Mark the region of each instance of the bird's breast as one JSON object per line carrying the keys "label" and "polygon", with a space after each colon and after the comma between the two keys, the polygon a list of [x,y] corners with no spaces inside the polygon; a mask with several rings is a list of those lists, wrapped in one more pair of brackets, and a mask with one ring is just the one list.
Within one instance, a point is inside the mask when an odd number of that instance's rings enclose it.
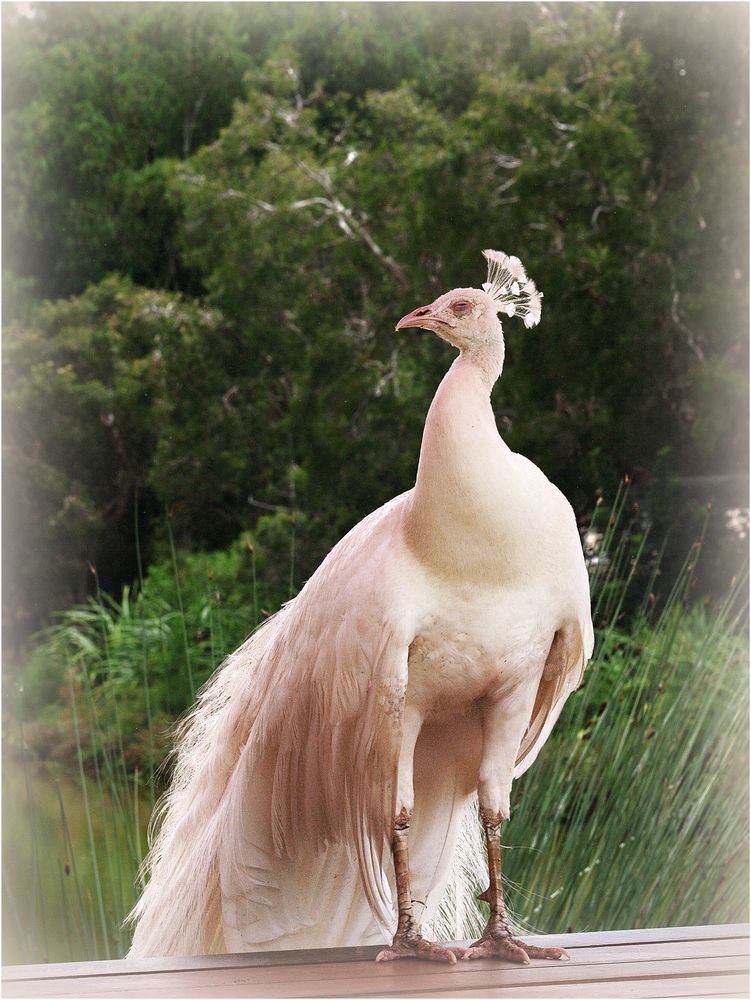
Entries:
{"label": "bird's breast", "polygon": [[524,683],[537,683],[555,630],[546,623],[528,615],[508,616],[496,608],[489,614],[475,607],[474,614],[460,607],[428,616],[409,648],[407,700],[418,706],[426,716],[464,713],[483,698],[500,696]]}

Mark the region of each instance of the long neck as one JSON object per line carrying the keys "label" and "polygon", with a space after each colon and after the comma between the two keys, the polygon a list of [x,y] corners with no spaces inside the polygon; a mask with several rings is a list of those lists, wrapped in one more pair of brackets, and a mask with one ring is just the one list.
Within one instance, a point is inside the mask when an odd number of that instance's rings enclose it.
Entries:
{"label": "long neck", "polygon": [[481,385],[484,396],[489,403],[490,393],[495,383],[502,373],[505,354],[505,347],[503,338],[500,332],[500,323],[498,323],[498,335],[491,340],[470,348],[462,349],[443,381],[445,382],[454,370],[464,371],[477,377]]}
{"label": "long neck", "polygon": [[405,532],[408,543],[419,559],[443,575],[461,575],[469,571],[480,576],[493,572],[488,564],[488,541],[496,535],[498,528],[498,504],[510,452],[498,434],[489,394],[503,366],[503,342],[499,337],[496,342],[473,351],[462,351],[440,384],[428,413],[423,436],[416,483],[411,502],[405,514]]}

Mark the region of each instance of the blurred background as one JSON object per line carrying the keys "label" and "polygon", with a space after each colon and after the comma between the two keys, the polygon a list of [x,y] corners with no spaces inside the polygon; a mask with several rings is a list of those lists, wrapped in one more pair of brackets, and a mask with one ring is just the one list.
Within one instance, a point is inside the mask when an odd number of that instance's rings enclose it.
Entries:
{"label": "blurred background", "polygon": [[[482,284],[486,246],[518,255],[545,295],[542,324],[532,332],[506,321],[507,361],[492,399],[501,433],[564,491],[577,511],[591,574],[599,649],[584,688],[572,699],[539,763],[518,785],[508,864],[512,904],[523,926],[545,931],[747,920],[747,733],[745,572],[748,528],[748,9],[745,3],[613,3],[471,4],[4,3],[3,27],[4,623],[4,962],[115,957],[128,949],[122,919],[135,898],[149,812],[168,776],[169,729],[225,654],[300,587],[332,545],[365,514],[413,484],[426,409],[453,352],[429,333],[392,333],[398,317],[453,287]],[[458,906],[445,931],[462,937]]]}

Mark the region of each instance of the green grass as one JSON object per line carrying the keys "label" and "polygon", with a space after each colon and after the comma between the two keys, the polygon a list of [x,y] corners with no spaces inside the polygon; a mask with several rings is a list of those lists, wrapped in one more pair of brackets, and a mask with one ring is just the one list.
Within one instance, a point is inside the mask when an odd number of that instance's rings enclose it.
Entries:
{"label": "green grass", "polygon": [[[659,557],[647,537],[627,525],[628,500],[624,491],[611,510],[597,512],[605,526],[591,585],[598,644],[581,690],[572,696],[539,759],[515,786],[511,821],[504,833],[504,865],[510,909],[522,928],[549,932],[747,920],[748,700],[745,580],[736,580],[710,610],[691,601],[693,573],[702,545],[697,542],[669,592],[660,596]],[[269,594],[258,594],[254,548],[245,542],[226,553],[192,557],[171,553],[173,580],[166,568],[152,568],[137,598],[126,592],[119,603],[101,594],[86,606],[68,611],[32,656],[27,708],[20,705],[15,757],[6,768],[6,786],[20,806],[4,831],[5,962],[117,957],[129,946],[121,922],[138,893],[137,873],[145,848],[145,824],[159,788],[158,766],[168,744],[167,725],[226,652],[241,641]],[[36,709],[44,664],[62,678],[61,704]],[[22,746],[36,749],[36,757],[59,757],[44,774]],[[474,903],[465,903],[467,934],[478,921]]]}
{"label": "green grass", "polygon": [[609,627],[599,634],[598,651],[584,689],[573,696],[538,761],[517,784],[512,821],[505,833],[507,874],[513,885],[509,898],[522,925],[547,932],[746,921],[748,873],[747,645],[735,632],[729,608],[710,620],[700,607],[687,611],[673,604],[653,623],[641,615],[626,637]]}

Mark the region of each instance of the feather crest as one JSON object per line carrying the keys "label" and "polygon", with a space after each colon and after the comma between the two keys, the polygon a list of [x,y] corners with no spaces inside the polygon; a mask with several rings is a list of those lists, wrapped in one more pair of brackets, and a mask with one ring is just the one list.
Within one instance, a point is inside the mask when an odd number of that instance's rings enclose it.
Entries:
{"label": "feather crest", "polygon": [[503,252],[487,249],[482,252],[488,263],[488,271],[487,280],[482,287],[496,302],[497,310],[508,315],[522,318],[526,327],[531,328],[539,322],[541,314],[541,300],[544,294],[537,289],[535,283],[529,279],[519,258],[507,255]]}

